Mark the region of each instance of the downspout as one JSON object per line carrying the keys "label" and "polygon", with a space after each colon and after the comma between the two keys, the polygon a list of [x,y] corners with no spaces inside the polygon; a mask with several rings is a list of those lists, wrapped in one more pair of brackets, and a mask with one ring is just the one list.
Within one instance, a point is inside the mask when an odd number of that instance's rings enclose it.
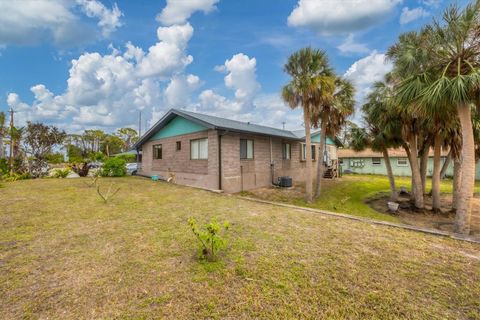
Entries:
{"label": "downspout", "polygon": [[271,182],[273,186],[274,184],[274,173],[275,167],[274,169],[273,154],[272,139],[270,135],[269,139],[270,147],[270,160]]}
{"label": "downspout", "polygon": [[222,190],[222,160],[221,151],[222,153],[221,146],[221,135],[219,131],[217,131],[218,147],[218,189],[221,190]]}

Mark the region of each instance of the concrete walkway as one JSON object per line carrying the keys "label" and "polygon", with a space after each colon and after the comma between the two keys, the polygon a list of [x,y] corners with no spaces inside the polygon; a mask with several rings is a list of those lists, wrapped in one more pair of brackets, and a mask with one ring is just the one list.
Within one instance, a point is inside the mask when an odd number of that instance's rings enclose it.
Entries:
{"label": "concrete walkway", "polygon": [[400,228],[417,232],[420,232],[433,235],[438,236],[448,237],[456,240],[465,241],[473,243],[480,244],[480,240],[472,237],[429,228],[419,227],[405,224],[388,222],[366,218],[345,214],[339,213],[323,210],[299,206],[283,203],[264,200],[253,198],[252,197],[238,196],[241,199],[266,204],[288,208],[306,211],[338,218],[343,218],[367,223],[379,225],[383,225],[389,227]]}

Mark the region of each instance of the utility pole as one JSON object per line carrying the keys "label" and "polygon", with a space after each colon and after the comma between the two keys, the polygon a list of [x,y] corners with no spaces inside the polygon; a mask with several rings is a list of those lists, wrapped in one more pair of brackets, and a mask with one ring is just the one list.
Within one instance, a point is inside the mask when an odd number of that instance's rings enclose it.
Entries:
{"label": "utility pole", "polygon": [[14,118],[14,111],[12,107],[11,106],[9,111],[10,115],[10,147],[9,158],[10,174],[14,173],[13,172],[13,145],[14,141],[13,136]]}
{"label": "utility pole", "polygon": [[283,130],[285,130],[285,126],[286,122],[284,122],[286,121],[282,122],[283,128]]}

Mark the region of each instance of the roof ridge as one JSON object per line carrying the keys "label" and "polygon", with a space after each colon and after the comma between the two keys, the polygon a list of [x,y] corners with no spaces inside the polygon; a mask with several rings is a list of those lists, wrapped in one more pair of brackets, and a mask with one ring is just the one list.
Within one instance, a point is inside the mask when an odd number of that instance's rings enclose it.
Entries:
{"label": "roof ridge", "polygon": [[254,123],[236,120],[235,120],[228,118],[220,117],[203,113],[196,112],[188,110],[185,110],[173,108],[172,110],[182,113],[189,113],[197,115],[212,117],[218,119],[222,120],[226,120],[239,123],[241,124],[258,126],[259,127],[267,128],[281,131],[291,133],[293,134],[296,130],[292,130],[280,129],[273,127]]}

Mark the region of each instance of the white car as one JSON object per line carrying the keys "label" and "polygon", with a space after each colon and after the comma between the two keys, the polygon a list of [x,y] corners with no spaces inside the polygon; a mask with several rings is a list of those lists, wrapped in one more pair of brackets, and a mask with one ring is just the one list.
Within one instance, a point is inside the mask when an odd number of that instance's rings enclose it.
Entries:
{"label": "white car", "polygon": [[136,163],[128,163],[126,164],[127,174],[130,175],[135,175],[137,172],[138,168],[138,164]]}

